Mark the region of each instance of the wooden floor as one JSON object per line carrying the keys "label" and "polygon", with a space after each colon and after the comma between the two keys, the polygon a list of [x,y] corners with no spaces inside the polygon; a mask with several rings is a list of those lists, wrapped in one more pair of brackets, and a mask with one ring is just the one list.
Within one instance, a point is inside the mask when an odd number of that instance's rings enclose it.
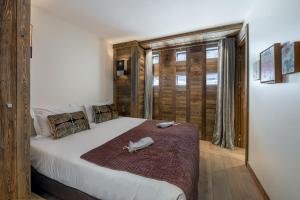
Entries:
{"label": "wooden floor", "polygon": [[[200,141],[200,166],[199,189],[199,200],[262,200],[263,198],[248,170],[245,166],[244,161],[245,154],[244,149],[237,148],[235,151],[230,150],[221,148],[206,141]],[[48,200],[57,200],[57,199],[48,194],[42,193],[38,194]]]}
{"label": "wooden floor", "polygon": [[31,200],[45,200],[45,198],[43,198],[40,196],[34,193],[31,193]]}
{"label": "wooden floor", "polygon": [[199,200],[259,200],[264,199],[245,165],[245,154],[244,149],[238,148],[234,151],[226,149],[221,148],[206,141],[200,141],[200,166],[199,189]]}

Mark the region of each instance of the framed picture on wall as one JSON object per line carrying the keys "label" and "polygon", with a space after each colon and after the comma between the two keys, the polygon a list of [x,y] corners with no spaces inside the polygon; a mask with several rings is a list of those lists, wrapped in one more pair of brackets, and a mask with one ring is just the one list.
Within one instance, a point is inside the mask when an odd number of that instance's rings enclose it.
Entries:
{"label": "framed picture on wall", "polygon": [[283,44],[281,52],[282,52],[282,74],[284,75],[297,72],[300,72],[300,42],[288,42],[284,44]]}
{"label": "framed picture on wall", "polygon": [[257,61],[253,64],[253,78],[255,81],[260,80],[260,61],[259,60]]}
{"label": "framed picture on wall", "polygon": [[260,53],[260,77],[261,83],[278,83],[282,82],[282,77],[281,58],[281,47],[280,43],[277,43]]}
{"label": "framed picture on wall", "polygon": [[123,76],[127,74],[127,61],[125,60],[118,60],[116,63],[116,68],[117,76]]}
{"label": "framed picture on wall", "polygon": [[32,39],[33,35],[32,36],[33,32],[33,26],[31,23],[30,28],[30,58],[34,57],[33,56],[33,49],[32,45],[33,41],[32,42],[33,37]]}

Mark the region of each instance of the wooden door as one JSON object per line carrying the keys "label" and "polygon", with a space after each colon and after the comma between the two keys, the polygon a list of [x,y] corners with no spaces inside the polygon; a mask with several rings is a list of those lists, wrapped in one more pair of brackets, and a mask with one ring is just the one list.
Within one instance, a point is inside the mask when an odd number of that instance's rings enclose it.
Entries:
{"label": "wooden door", "polygon": [[237,60],[236,71],[235,92],[235,124],[236,134],[235,145],[239,147],[245,148],[247,143],[248,125],[248,74],[246,62],[246,48],[245,43],[242,43],[238,46],[237,51]]}
{"label": "wooden door", "polygon": [[30,101],[30,71],[29,73],[30,56],[30,0],[2,0],[0,4],[0,94],[0,174],[0,199],[30,199],[30,150],[29,141],[31,130]]}

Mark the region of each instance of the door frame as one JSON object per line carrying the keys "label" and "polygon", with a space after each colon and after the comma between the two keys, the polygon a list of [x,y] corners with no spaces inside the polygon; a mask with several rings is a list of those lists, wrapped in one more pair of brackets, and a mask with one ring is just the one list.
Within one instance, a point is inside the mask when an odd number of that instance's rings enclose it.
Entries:
{"label": "door frame", "polygon": [[240,33],[238,36],[238,41],[237,48],[238,48],[243,45],[245,45],[245,63],[246,73],[247,95],[246,93],[247,104],[246,109],[247,117],[246,122],[247,120],[246,128],[247,132],[246,133],[246,139],[245,158],[245,165],[247,165],[249,158],[249,85],[250,81],[249,72],[250,68],[249,70],[249,24],[245,24],[245,25],[240,32]]}

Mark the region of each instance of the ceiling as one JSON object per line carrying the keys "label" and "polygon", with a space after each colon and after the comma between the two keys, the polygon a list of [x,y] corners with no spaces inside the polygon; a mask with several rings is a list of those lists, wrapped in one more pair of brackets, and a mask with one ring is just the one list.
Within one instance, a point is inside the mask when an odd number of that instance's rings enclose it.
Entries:
{"label": "ceiling", "polygon": [[248,14],[255,0],[164,0],[32,0],[32,5],[42,8],[55,15],[97,34],[102,38],[114,43],[122,42],[132,40],[145,40],[153,38],[176,34],[198,30],[223,25],[240,22],[244,21]]}

